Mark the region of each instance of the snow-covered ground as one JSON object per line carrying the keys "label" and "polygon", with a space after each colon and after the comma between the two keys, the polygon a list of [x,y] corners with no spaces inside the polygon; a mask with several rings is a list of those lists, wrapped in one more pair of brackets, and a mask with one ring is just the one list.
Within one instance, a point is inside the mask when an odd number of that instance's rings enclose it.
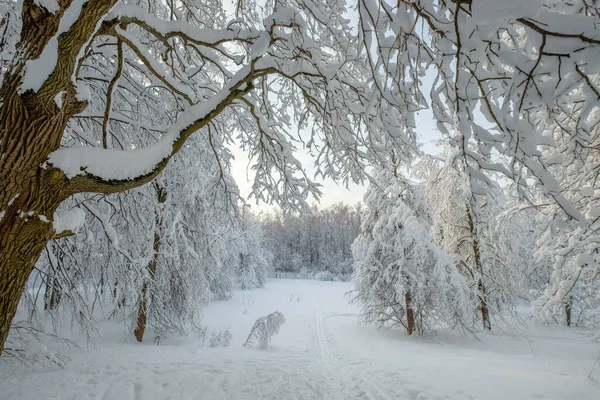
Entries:
{"label": "snow-covered ground", "polygon": [[[600,367],[595,370],[595,380],[586,378],[599,355],[599,345],[588,342],[578,329],[550,328],[533,328],[524,336],[513,337],[495,334],[482,335],[479,341],[471,337],[439,336],[436,340],[405,336],[400,330],[378,330],[357,325],[357,308],[347,305],[345,294],[353,288],[349,283],[290,280],[270,281],[266,288],[236,293],[232,300],[212,303],[205,311],[205,320],[210,332],[229,326],[233,334],[231,346],[212,348],[198,340],[168,341],[156,346],[151,342],[138,344],[129,337],[124,342],[122,329],[110,322],[102,326],[103,335],[96,350],[69,351],[70,362],[65,369],[43,368],[34,369],[0,367],[0,399],[103,399],[129,400],[174,399],[408,399],[412,400],[449,399],[515,400],[520,399],[600,399]],[[241,347],[255,319],[275,310],[282,311],[287,320],[267,351]]]}

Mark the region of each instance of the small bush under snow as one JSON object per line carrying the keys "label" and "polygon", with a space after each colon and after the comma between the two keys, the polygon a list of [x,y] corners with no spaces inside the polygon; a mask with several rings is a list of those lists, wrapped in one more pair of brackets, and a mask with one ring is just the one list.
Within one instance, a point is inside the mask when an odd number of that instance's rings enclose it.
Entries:
{"label": "small bush under snow", "polygon": [[209,342],[209,347],[228,347],[231,341],[232,335],[230,328],[229,327],[217,332],[212,333]]}
{"label": "small bush under snow", "polygon": [[271,339],[279,330],[281,326],[285,323],[285,319],[282,313],[278,311],[276,311],[266,316],[261,317],[256,320],[244,345],[245,346],[249,346],[254,343],[258,344],[259,348],[263,349],[267,348]]}

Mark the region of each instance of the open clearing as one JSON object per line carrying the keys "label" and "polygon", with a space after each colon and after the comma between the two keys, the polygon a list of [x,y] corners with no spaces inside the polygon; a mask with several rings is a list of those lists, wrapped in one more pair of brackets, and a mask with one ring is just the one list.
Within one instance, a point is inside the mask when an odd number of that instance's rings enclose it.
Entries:
{"label": "open clearing", "polygon": [[[103,334],[95,350],[66,350],[71,360],[66,369],[46,368],[10,368],[6,365],[0,366],[0,399],[102,399],[106,400],[195,399],[402,399],[418,400],[447,399],[515,400],[520,399],[600,399],[600,367],[595,370],[596,380],[586,378],[598,356],[599,346],[588,341],[582,330],[557,327],[537,327],[520,336],[485,334],[479,338],[439,335],[436,339],[405,336],[401,330],[379,330],[358,325],[356,308],[347,304],[345,293],[353,289],[350,283],[289,280],[273,280],[265,288],[235,293],[231,300],[211,303],[205,310],[205,321],[210,333],[230,326],[233,336],[230,347],[212,348],[198,339],[163,341],[159,347],[151,342],[139,344],[115,322],[104,323],[101,327]],[[275,310],[283,312],[287,321],[266,350],[241,347],[255,319]]]}

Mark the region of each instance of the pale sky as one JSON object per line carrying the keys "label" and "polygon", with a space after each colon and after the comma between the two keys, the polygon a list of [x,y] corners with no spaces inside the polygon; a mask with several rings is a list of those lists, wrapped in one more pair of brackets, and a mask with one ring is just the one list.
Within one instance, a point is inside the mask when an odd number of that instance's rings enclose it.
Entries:
{"label": "pale sky", "polygon": [[[357,185],[350,185],[348,189],[345,186],[337,184],[330,179],[324,181],[321,179],[314,179],[314,158],[304,151],[297,151],[296,156],[301,161],[310,178],[322,185],[321,190],[323,194],[319,203],[320,207],[327,207],[340,202],[351,205],[355,204],[362,201],[366,188],[365,186]],[[439,150],[432,142],[441,138],[441,134],[437,129],[433,120],[433,116],[429,110],[425,110],[416,116],[417,131],[419,135],[420,142],[423,143],[423,151],[430,154],[438,154]],[[237,148],[232,151],[235,157],[232,167],[232,174],[238,185],[242,196],[247,199],[251,189],[251,182],[248,178],[252,179],[252,172],[248,166],[248,158],[245,152]],[[261,211],[270,209],[270,206],[263,203],[257,205],[255,199],[251,199],[249,203],[252,207],[252,211]],[[313,204],[313,199],[308,203]]]}

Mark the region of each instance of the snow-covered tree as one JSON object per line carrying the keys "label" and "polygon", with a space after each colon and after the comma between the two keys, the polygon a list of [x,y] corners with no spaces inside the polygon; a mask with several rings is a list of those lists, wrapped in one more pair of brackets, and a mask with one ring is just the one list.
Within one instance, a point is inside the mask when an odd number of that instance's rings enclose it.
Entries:
{"label": "snow-covered tree", "polygon": [[[307,195],[319,193],[293,154],[300,143],[317,156],[317,174],[343,180],[362,180],[367,165],[385,161],[392,150],[406,157],[412,152],[415,133],[414,113],[430,107],[437,126],[461,155],[467,180],[488,169],[512,179],[521,198],[531,200],[530,183],[536,179],[542,196],[587,230],[598,218],[595,191],[589,208],[568,196],[569,182],[582,183],[581,177],[598,175],[597,163],[579,171],[567,182],[557,177],[555,159],[540,151],[541,146],[554,145],[550,132],[564,128],[567,148],[593,147],[598,135],[592,112],[598,108],[598,22],[600,6],[591,0],[399,0],[356,0],[349,3],[314,0],[239,1],[234,16],[228,15],[220,1],[96,0],[1,0],[3,16],[0,103],[0,294],[0,348],[4,343],[20,297],[37,260],[50,239],[66,234],[52,224],[59,204],[79,193],[115,194],[145,184],[161,173],[194,133],[216,139],[214,164],[227,165],[227,144],[235,136],[254,161],[254,196],[269,203],[275,200],[291,209],[305,208]],[[431,85],[423,85],[427,75],[435,77]],[[593,243],[595,228],[584,235]],[[596,261],[596,249],[585,250]],[[567,119],[575,122],[565,129]],[[113,136],[119,130],[128,134]]]}
{"label": "snow-covered tree", "polygon": [[[304,209],[308,193],[318,194],[317,186],[307,176],[293,153],[298,142],[312,143],[311,149],[318,156],[319,172],[325,176],[361,180],[365,163],[379,159],[378,154],[389,146],[408,153],[413,140],[412,120],[401,97],[393,96],[392,89],[372,86],[371,73],[350,22],[344,17],[345,3],[272,0],[260,7],[253,1],[240,2],[235,16],[227,15],[220,1],[190,1],[120,0],[14,1],[2,1],[4,15],[12,17],[9,31],[4,29],[0,118],[0,179],[3,189],[0,193],[0,349],[6,339],[21,294],[40,254],[51,239],[59,235],[52,222],[59,204],[79,193],[113,194],[141,186],[160,174],[196,131],[208,139],[236,137],[253,161],[255,197],[268,202],[278,202],[289,209]],[[214,164],[225,169],[227,162],[226,140],[213,140]],[[300,142],[292,130],[295,125],[303,129]]]}
{"label": "snow-covered tree", "polygon": [[[598,162],[573,162],[584,153],[597,153],[598,121],[594,116],[598,108],[598,44],[597,25],[600,14],[600,6],[596,1],[578,0],[495,1],[491,0],[421,1],[411,0],[389,3],[384,1],[360,0],[358,8],[363,38],[372,66],[382,66],[388,73],[378,81],[383,86],[391,80],[398,82],[401,94],[414,107],[430,107],[437,125],[461,159],[462,171],[469,186],[486,170],[500,173],[513,182],[516,190],[522,200],[535,203],[536,207],[551,204],[565,220],[570,220],[584,230],[594,225],[597,198],[594,193],[582,203],[570,195],[577,190],[595,190],[595,178],[584,183],[586,177],[598,175]],[[594,228],[577,236],[590,245],[583,253],[588,277],[597,276],[588,265],[597,265]],[[567,267],[565,272],[555,272],[552,293],[570,293],[558,290],[564,280],[567,287],[579,268]],[[536,200],[530,190],[532,181],[538,181],[539,195]],[[423,85],[425,74],[435,77],[432,85]],[[565,181],[561,176],[567,165],[574,165]],[[569,251],[569,246],[555,243],[559,253]],[[540,151],[546,147],[554,148],[551,152]],[[566,237],[559,242],[567,243]]]}
{"label": "snow-covered tree", "polygon": [[233,275],[237,278],[237,286],[244,290],[263,286],[271,269],[271,255],[267,249],[263,248],[262,243],[263,233],[258,221],[256,220],[246,211],[243,215],[239,225],[239,237],[237,245],[239,246],[239,257],[237,267]]}
{"label": "snow-covered tree", "polygon": [[439,248],[429,236],[425,218],[419,218],[417,209],[425,209],[419,202],[423,197],[418,195],[418,189],[405,180],[390,172],[384,171],[378,173],[365,196],[365,209],[361,226],[361,233],[353,245],[356,292],[353,301],[361,306],[361,319],[367,323],[375,323],[382,326],[398,324],[404,326],[409,335],[415,331],[421,334],[427,329],[444,328],[462,329],[470,326],[471,305],[470,294],[466,281],[457,269],[452,259]]}
{"label": "snow-covered tree", "polygon": [[[598,124],[599,110],[586,105],[585,99],[586,95],[585,90],[574,90],[569,103],[562,104],[558,112],[561,124],[548,125],[548,129],[552,134],[554,145],[544,147],[541,152],[549,162],[549,169],[557,178],[568,201],[568,205],[545,202],[543,187],[536,187],[537,199],[533,204],[540,212],[537,219],[540,234],[537,246],[537,261],[540,266],[549,269],[550,275],[546,286],[533,304],[534,314],[545,321],[561,321],[568,326],[582,323],[595,328],[600,332],[599,316],[600,308],[600,265],[598,228],[600,230],[600,193],[598,189],[598,167],[600,160],[600,128]],[[571,218],[572,210],[576,210],[587,218],[586,224]],[[600,78],[596,77],[590,83],[596,86],[600,83]],[[572,136],[578,134],[578,130],[585,131],[575,141]]]}
{"label": "snow-covered tree", "polygon": [[[137,339],[142,340],[148,326],[157,338],[170,334],[203,333],[201,318],[203,306],[212,299],[228,298],[237,281],[247,288],[263,286],[268,266],[254,229],[242,217],[236,185],[228,174],[206,160],[212,156],[212,148],[202,136],[193,138],[161,176],[151,183],[123,194],[107,196],[76,196],[71,205],[76,211],[87,210],[88,222],[78,235],[52,241],[37,266],[41,278],[30,283],[35,288],[42,280],[46,291],[47,318],[71,313],[80,327],[91,336],[94,332],[93,310],[101,307],[108,311],[107,316],[121,318],[134,332]],[[243,271],[236,266],[241,253],[248,261]],[[44,316],[36,308],[36,301],[26,302],[38,317]]]}
{"label": "snow-covered tree", "polygon": [[298,277],[328,279],[346,279],[350,277],[352,270],[352,261],[351,244],[358,234],[360,225],[360,213],[358,208],[342,204],[336,204],[330,207],[324,208],[312,207],[309,214],[282,215],[276,214],[265,214],[261,215],[264,236],[263,245],[273,256],[273,264],[276,272],[291,273]]}
{"label": "snow-covered tree", "polygon": [[515,306],[522,302],[526,293],[525,275],[533,258],[532,248],[525,247],[529,241],[517,242],[520,238],[530,236],[531,232],[523,232],[514,220],[500,218],[504,210],[506,199],[501,187],[489,177],[481,173],[474,174],[475,170],[470,168],[471,174],[466,174],[460,152],[450,156],[450,161],[441,166],[435,175],[426,184],[427,198],[433,220],[431,231],[433,238],[447,254],[451,255],[462,273],[467,279],[477,300],[477,307],[484,329],[491,329],[491,317],[500,317],[501,308],[515,311]]}

